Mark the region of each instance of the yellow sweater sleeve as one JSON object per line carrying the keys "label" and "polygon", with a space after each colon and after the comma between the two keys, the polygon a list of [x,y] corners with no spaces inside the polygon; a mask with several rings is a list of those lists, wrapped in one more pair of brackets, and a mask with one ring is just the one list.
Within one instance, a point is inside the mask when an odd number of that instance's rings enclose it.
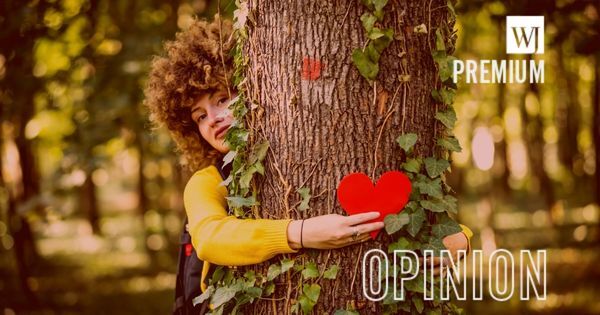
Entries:
{"label": "yellow sweater sleeve", "polygon": [[298,252],[290,248],[287,238],[287,227],[291,220],[241,219],[228,215],[226,209],[226,200],[227,192],[225,187],[220,185],[222,179],[215,166],[210,166],[195,173],[187,183],[184,193],[184,204],[188,218],[188,224],[193,246],[201,260],[219,265],[234,266],[256,264],[267,260],[278,254]]}
{"label": "yellow sweater sleeve", "polygon": [[468,242],[468,247],[467,252],[470,252],[471,250],[471,238],[473,237],[473,233],[470,228],[464,225],[460,224],[462,231],[467,238]]}

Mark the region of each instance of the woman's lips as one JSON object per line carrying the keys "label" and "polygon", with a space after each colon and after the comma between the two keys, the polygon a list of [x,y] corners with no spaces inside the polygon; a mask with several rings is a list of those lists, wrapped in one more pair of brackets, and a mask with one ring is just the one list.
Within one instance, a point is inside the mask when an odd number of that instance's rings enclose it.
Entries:
{"label": "woman's lips", "polygon": [[231,125],[227,125],[220,128],[216,131],[215,136],[216,139],[219,139],[225,136],[226,133],[230,126]]}

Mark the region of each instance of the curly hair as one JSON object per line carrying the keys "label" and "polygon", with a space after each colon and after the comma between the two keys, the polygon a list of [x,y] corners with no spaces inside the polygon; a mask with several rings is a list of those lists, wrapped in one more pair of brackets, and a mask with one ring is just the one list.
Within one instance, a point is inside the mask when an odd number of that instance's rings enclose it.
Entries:
{"label": "curly hair", "polygon": [[[232,59],[229,53],[235,42],[232,35],[232,22],[225,20],[221,21],[216,15],[213,22],[195,20],[188,29],[177,33],[175,40],[166,42],[164,48],[167,56],[154,56],[152,60],[148,79],[145,89],[145,105],[149,110],[151,122],[158,127],[166,127],[175,143],[178,151],[181,155],[181,164],[186,166],[192,171],[203,168],[215,163],[221,154],[202,138],[196,124],[191,118],[191,107],[201,95],[220,89],[228,89],[227,83],[233,72]],[[220,59],[222,50],[224,62]]]}

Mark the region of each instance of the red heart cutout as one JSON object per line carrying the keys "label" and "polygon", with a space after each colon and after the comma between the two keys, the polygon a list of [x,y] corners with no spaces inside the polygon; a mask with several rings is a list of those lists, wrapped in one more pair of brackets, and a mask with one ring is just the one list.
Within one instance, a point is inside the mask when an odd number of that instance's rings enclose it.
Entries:
{"label": "red heart cutout", "polygon": [[[338,200],[345,211],[350,215],[374,211],[378,211],[381,215],[377,218],[368,222],[382,222],[387,215],[401,212],[408,201],[411,191],[411,184],[409,179],[404,173],[397,171],[391,171],[383,174],[374,186],[368,175],[361,173],[352,173],[345,176],[338,185],[337,192]],[[370,232],[372,239],[375,239],[380,230]]]}

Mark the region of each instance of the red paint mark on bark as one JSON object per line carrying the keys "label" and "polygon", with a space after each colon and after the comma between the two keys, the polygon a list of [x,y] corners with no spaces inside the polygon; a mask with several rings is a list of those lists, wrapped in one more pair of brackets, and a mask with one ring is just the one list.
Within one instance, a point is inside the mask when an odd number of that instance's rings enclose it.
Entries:
{"label": "red paint mark on bark", "polygon": [[302,78],[305,80],[315,80],[319,78],[321,74],[321,70],[323,66],[323,65],[319,60],[310,58],[308,57],[304,57],[303,61],[302,70]]}

